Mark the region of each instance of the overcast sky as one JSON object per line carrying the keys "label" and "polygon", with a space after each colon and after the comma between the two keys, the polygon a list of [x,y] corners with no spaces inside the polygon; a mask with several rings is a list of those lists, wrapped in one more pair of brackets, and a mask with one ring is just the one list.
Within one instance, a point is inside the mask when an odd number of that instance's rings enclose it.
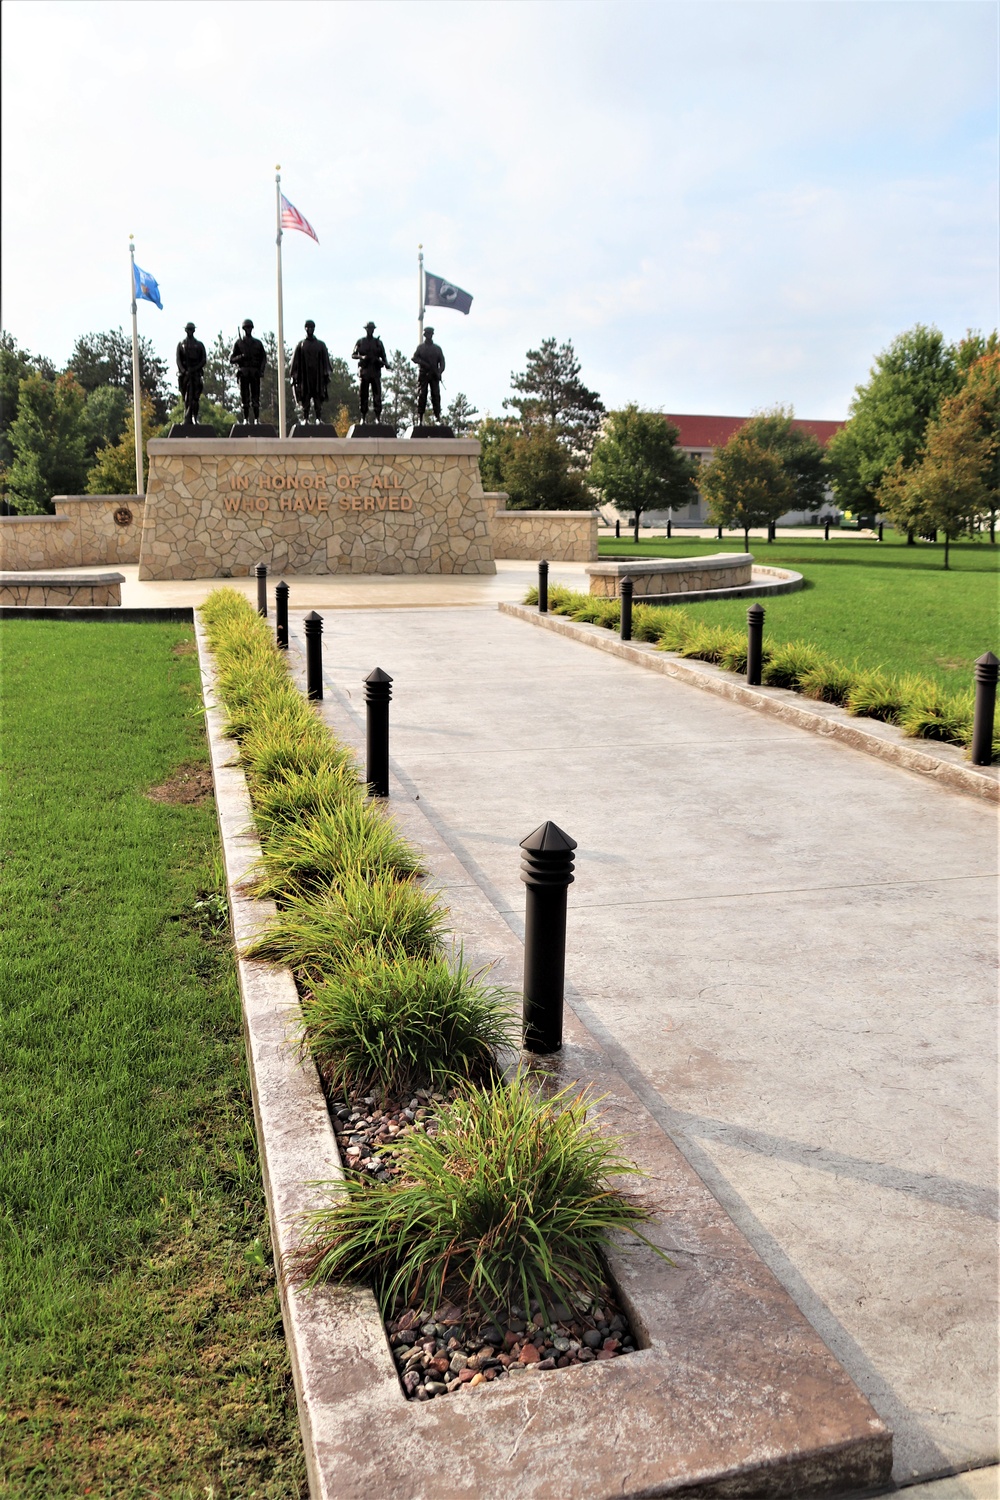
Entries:
{"label": "overcast sky", "polygon": [[427,267],[474,294],[470,316],[443,311],[433,320],[448,361],[446,401],[461,388],[481,410],[498,410],[526,350],[548,335],[573,340],[587,381],[611,407],[632,400],[667,411],[741,414],[783,401],[804,417],[839,418],[877,351],[914,322],[935,323],[951,338],[997,325],[997,6],[990,0],[747,0],[674,4],[641,0],[310,0],[169,0],[5,0],[3,7],[3,325],[30,349],[64,362],[78,333],[129,324],[128,234],[135,233],[138,263],[159,279],[165,311],[140,303],[140,327],[169,359],[189,317],[206,341],[250,315],[260,331],[276,326],[274,164],[287,196],[315,226],[320,242],[285,233],[285,338],[294,343],[309,316],[334,354],[348,355],[369,316],[390,348],[416,346],[416,244],[424,242]]}

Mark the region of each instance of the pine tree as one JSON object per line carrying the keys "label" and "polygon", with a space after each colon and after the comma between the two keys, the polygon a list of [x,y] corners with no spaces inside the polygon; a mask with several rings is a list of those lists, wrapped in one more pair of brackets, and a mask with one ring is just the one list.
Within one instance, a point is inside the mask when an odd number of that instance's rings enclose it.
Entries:
{"label": "pine tree", "polygon": [[511,386],[517,394],[504,400],[504,407],[517,412],[522,430],[526,432],[539,425],[548,426],[568,452],[572,466],[580,470],[587,467],[605,410],[599,395],[583,385],[579,378],[581,368],[570,340],[558,346],[554,337],[543,340],[539,350],[528,350],[526,368],[521,374],[511,373]]}

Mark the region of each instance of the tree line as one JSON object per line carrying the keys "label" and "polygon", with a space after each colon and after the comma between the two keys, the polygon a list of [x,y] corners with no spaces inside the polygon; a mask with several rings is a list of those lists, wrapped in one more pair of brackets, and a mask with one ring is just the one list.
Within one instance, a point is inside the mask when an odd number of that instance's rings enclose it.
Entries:
{"label": "tree line", "polygon": [[[795,424],[793,410],[779,406],[754,414],[702,467],[678,447],[679,431],[658,412],[632,404],[609,413],[597,392],[586,386],[572,342],[547,338],[527,352],[524,370],[512,372],[501,416],[481,415],[460,391],[445,416],[458,435],[475,434],[481,445],[480,469],[485,490],[506,492],[510,508],[578,509],[603,501],[631,518],[636,537],[643,512],[680,510],[703,495],[713,523],[744,531],[771,523],[790,509],[817,514],[832,495],[848,516],[884,516],[914,541],[919,535],[945,534],[945,567],[949,542],[987,527],[994,540],[1000,478],[1000,349],[996,332],[947,344],[939,330],[918,325],[895,339],[876,359],[866,382],[856,386],[847,421],[824,449],[811,433]],[[51,496],[62,493],[130,493],[134,483],[131,341],[121,330],[78,337],[65,370],[20,348],[8,333],[0,334],[0,477],[10,508],[27,513],[51,509]],[[201,419],[223,434],[236,419],[238,383],[229,360],[230,343],[220,331],[209,351]],[[144,338],[139,341],[144,434],[153,437],[184,416],[162,362]],[[413,363],[397,348],[383,377],[384,417],[403,430],[415,421],[418,377]],[[341,436],[358,416],[358,383],[347,361],[334,359],[329,403]],[[273,334],[263,335],[269,363],[262,385],[261,421],[277,421],[277,345]],[[286,405],[295,410],[289,384]]]}
{"label": "tree line", "polygon": [[[53,496],[63,494],[131,494],[135,485],[135,458],[131,337],[120,328],[78,336],[66,365],[60,370],[51,359],[22,348],[8,331],[0,332],[0,487],[5,509],[24,514],[51,513]],[[165,434],[173,422],[183,422],[183,406],[167,366],[146,337],[139,341],[143,441]],[[220,331],[209,346],[199,418],[221,435],[241,419],[237,376],[229,358],[233,342]],[[418,374],[412,362],[398,349],[392,352],[384,383],[385,417],[402,429],[416,421]],[[329,412],[341,436],[359,416],[359,391],[355,374],[345,359],[332,358]],[[261,387],[261,422],[278,423],[278,368],[276,336],[271,332],[261,335],[268,361]],[[460,391],[446,413],[446,419],[462,436],[472,431],[479,414]],[[294,397],[289,377],[292,353],[285,347],[286,410],[295,412]]]}

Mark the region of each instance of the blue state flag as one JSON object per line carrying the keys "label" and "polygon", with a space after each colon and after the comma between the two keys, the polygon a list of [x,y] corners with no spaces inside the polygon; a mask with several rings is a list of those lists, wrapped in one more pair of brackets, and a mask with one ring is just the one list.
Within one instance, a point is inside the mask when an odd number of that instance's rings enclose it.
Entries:
{"label": "blue state flag", "polygon": [[425,306],[450,308],[467,315],[470,311],[473,299],[471,295],[441,277],[429,273],[425,274]]}
{"label": "blue state flag", "polygon": [[133,260],[134,286],[134,295],[136,300],[149,300],[162,310],[162,304],[158,284],[152,275],[138,267]]}

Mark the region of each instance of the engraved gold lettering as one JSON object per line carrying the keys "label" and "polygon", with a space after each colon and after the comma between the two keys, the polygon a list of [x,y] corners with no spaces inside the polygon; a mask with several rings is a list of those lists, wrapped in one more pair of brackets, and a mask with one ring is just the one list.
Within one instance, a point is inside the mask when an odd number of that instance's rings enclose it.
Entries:
{"label": "engraved gold lettering", "polygon": [[266,496],[258,496],[256,500],[256,509],[259,511],[267,511],[269,507],[269,502]]}
{"label": "engraved gold lettering", "polygon": [[406,511],[412,510],[412,498],[407,496],[402,496],[400,499],[400,509]]}
{"label": "engraved gold lettering", "polygon": [[[317,507],[320,512],[329,512],[329,497],[320,495],[317,502]],[[341,503],[343,506],[343,497],[341,497]]]}
{"label": "engraved gold lettering", "polygon": [[351,506],[353,510],[361,510],[361,500],[359,496],[355,495],[351,497]]}
{"label": "engraved gold lettering", "polygon": [[293,510],[299,512],[304,511],[305,508],[302,496],[296,496],[293,507]]}
{"label": "engraved gold lettering", "polygon": [[364,497],[364,511],[374,511],[375,507],[375,497],[369,495]]}
{"label": "engraved gold lettering", "polygon": [[399,498],[395,496],[390,496],[388,503],[390,511],[398,511],[400,508]]}
{"label": "engraved gold lettering", "polygon": [[351,502],[349,497],[342,494],[339,498],[339,508],[343,511],[348,511],[351,507]]}
{"label": "engraved gold lettering", "polygon": [[351,477],[346,474],[339,474],[337,477],[337,485],[339,489],[344,490],[351,488]]}
{"label": "engraved gold lettering", "polygon": [[232,512],[237,512],[240,508],[241,497],[238,495],[224,495],[224,499],[226,510]]}
{"label": "engraved gold lettering", "polygon": [[279,498],[279,508],[283,511],[290,511],[292,508],[292,497],[283,493]]}

